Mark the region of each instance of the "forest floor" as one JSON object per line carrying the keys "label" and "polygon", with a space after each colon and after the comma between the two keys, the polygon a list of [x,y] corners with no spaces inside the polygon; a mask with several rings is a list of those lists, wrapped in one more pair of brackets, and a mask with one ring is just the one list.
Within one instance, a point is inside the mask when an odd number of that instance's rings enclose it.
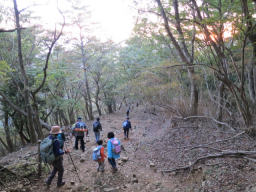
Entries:
{"label": "forest floor", "polygon": [[[248,191],[252,192],[256,190],[256,171],[255,162],[239,158],[222,158],[206,160],[197,164],[194,169],[177,171],[172,171],[169,173],[161,172],[183,166],[190,165],[193,161],[202,156],[215,153],[216,149],[229,150],[254,150],[256,144],[254,140],[245,134],[232,138],[235,135],[239,134],[241,131],[223,127],[219,127],[208,120],[191,120],[187,121],[172,119],[160,110],[153,113],[146,113],[145,108],[141,107],[133,109],[130,113],[130,118],[133,128],[131,132],[129,140],[124,140],[121,125],[125,119],[125,115],[124,111],[118,113],[102,116],[101,119],[103,130],[101,134],[105,144],[107,140],[106,136],[109,131],[113,131],[120,140],[124,148],[118,161],[118,172],[112,174],[110,165],[105,160],[105,173],[97,172],[97,163],[92,160],[92,149],[96,146],[93,131],[90,132],[89,138],[86,138],[86,149],[84,153],[79,150],[73,150],[74,137],[66,143],[71,152],[70,154],[78,170],[79,176],[83,182],[79,181],[70,158],[66,153],[64,156],[64,180],[66,183],[62,188],[56,188],[56,177],[48,190],[44,182],[48,175],[49,170],[44,173],[39,179],[32,176],[25,179],[14,180],[1,191],[62,191],[119,192],[125,191],[134,192],[187,192]],[[37,146],[29,146],[19,151],[8,155],[0,159],[0,165],[5,165],[17,160],[21,156],[37,151]],[[199,148],[195,147],[197,146],[210,143],[209,147]],[[216,142],[227,138],[231,138],[221,142]],[[93,122],[86,122],[90,127]]]}

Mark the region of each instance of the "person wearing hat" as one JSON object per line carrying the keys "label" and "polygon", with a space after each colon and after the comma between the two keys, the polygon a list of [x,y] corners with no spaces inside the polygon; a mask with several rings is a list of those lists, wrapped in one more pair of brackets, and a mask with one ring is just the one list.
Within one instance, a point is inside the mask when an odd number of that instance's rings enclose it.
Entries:
{"label": "person wearing hat", "polygon": [[57,172],[58,172],[57,188],[58,187],[60,187],[66,184],[62,180],[64,171],[63,162],[63,157],[64,151],[61,149],[59,140],[58,140],[57,136],[62,132],[60,128],[60,126],[52,126],[51,129],[50,133],[49,138],[53,140],[53,152],[56,158],[52,164],[53,168],[52,172],[51,173],[46,182],[47,186],[50,186],[53,179]]}
{"label": "person wearing hat", "polygon": [[84,135],[85,131],[87,136],[88,136],[88,130],[86,128],[86,124],[83,122],[81,117],[78,117],[74,127],[72,129],[72,133],[75,137],[75,147],[74,147],[77,151],[78,149],[78,143],[80,139],[81,146],[82,147],[80,147],[83,152],[85,151]]}

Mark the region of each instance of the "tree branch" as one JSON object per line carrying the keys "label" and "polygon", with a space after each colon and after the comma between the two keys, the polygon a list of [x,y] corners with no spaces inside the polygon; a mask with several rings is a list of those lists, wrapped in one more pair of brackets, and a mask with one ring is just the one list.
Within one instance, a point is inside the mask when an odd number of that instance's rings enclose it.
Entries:
{"label": "tree branch", "polygon": [[[27,117],[28,115],[26,111],[25,113],[25,111],[14,104],[12,104],[14,103],[10,101],[5,94],[0,91],[0,96],[3,98],[0,98],[0,101],[3,102],[7,102],[11,108],[12,108],[16,111]],[[47,123],[40,119],[39,120],[41,125],[45,127],[49,130],[51,129],[51,126],[47,124]]]}
{"label": "tree branch", "polygon": [[204,161],[208,159],[225,158],[225,157],[240,158],[248,158],[245,156],[248,156],[256,154],[256,151],[241,151],[237,150],[239,151],[225,151],[218,153],[214,154],[210,154],[205,156],[200,157],[193,162],[186,166],[175,168],[167,170],[163,170],[160,172],[164,173],[168,173],[176,171],[185,170],[191,169],[192,168],[198,163],[202,161]]}

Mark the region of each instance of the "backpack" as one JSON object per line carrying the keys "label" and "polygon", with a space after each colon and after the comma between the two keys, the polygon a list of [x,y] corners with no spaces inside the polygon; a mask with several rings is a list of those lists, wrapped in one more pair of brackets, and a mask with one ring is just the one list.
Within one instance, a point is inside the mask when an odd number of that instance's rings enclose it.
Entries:
{"label": "backpack", "polygon": [[93,149],[92,158],[94,161],[97,161],[101,159],[101,156],[100,151],[101,147],[97,147]]}
{"label": "backpack", "polygon": [[94,132],[98,132],[100,128],[100,123],[97,121],[93,123],[93,130]]}
{"label": "backpack", "polygon": [[122,128],[127,128],[128,122],[126,121],[124,121],[122,125],[124,127]]}
{"label": "backpack", "polygon": [[44,163],[52,164],[55,159],[56,161],[56,158],[53,151],[53,145],[54,139],[52,139],[48,137],[46,137],[40,144],[40,153],[41,159],[42,159]]}
{"label": "backpack", "polygon": [[80,128],[80,123],[79,122],[75,124],[75,128]]}
{"label": "backpack", "polygon": [[57,136],[58,142],[59,140],[60,148],[63,148],[64,147],[65,137],[64,133],[59,133]]}
{"label": "backpack", "polygon": [[114,154],[120,154],[121,152],[121,147],[120,143],[118,139],[115,138],[111,140],[112,146],[113,146],[112,151]]}

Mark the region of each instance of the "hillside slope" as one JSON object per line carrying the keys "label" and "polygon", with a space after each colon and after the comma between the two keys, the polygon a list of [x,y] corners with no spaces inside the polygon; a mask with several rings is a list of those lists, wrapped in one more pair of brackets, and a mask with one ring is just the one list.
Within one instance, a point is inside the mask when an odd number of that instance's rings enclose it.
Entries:
{"label": "hillside slope", "polygon": [[[176,171],[164,174],[160,171],[187,165],[199,157],[207,154],[216,152],[214,149],[252,150],[255,147],[254,140],[243,134],[239,137],[222,142],[212,143],[211,148],[192,148],[204,143],[208,143],[227,138],[240,132],[232,131],[226,128],[221,128],[208,121],[203,120],[185,121],[178,121],[174,123],[169,120],[164,118],[164,113],[158,112],[155,114],[145,113],[143,108],[137,108],[131,111],[130,116],[133,128],[129,141],[124,140],[121,125],[126,116],[124,112],[102,116],[101,121],[103,128],[102,136],[105,144],[107,140],[106,136],[109,131],[113,131],[121,141],[124,149],[118,162],[118,173],[112,173],[110,166],[105,160],[105,173],[97,173],[97,163],[93,162],[91,157],[93,148],[95,147],[95,141],[93,132],[91,131],[86,143],[86,149],[83,154],[81,150],[76,151],[72,149],[74,137],[66,142],[68,148],[72,150],[70,154],[78,170],[82,182],[79,182],[69,155],[64,155],[64,165],[65,169],[64,178],[66,185],[59,189],[56,186],[56,177],[49,190],[44,184],[47,174],[45,174],[39,179],[29,178],[29,183],[24,182],[4,188],[7,191],[92,191],[98,192],[103,191],[135,191],[151,191],[155,192],[186,191],[255,191],[255,186],[256,176],[254,172],[255,166],[253,162],[247,160],[230,158],[216,159],[209,160],[194,167],[194,170]],[[21,155],[21,152],[16,152],[5,157],[0,160],[1,165],[17,160],[17,156]],[[30,146],[23,150],[23,154],[36,150],[36,146]],[[92,122],[86,122],[90,127]]]}

